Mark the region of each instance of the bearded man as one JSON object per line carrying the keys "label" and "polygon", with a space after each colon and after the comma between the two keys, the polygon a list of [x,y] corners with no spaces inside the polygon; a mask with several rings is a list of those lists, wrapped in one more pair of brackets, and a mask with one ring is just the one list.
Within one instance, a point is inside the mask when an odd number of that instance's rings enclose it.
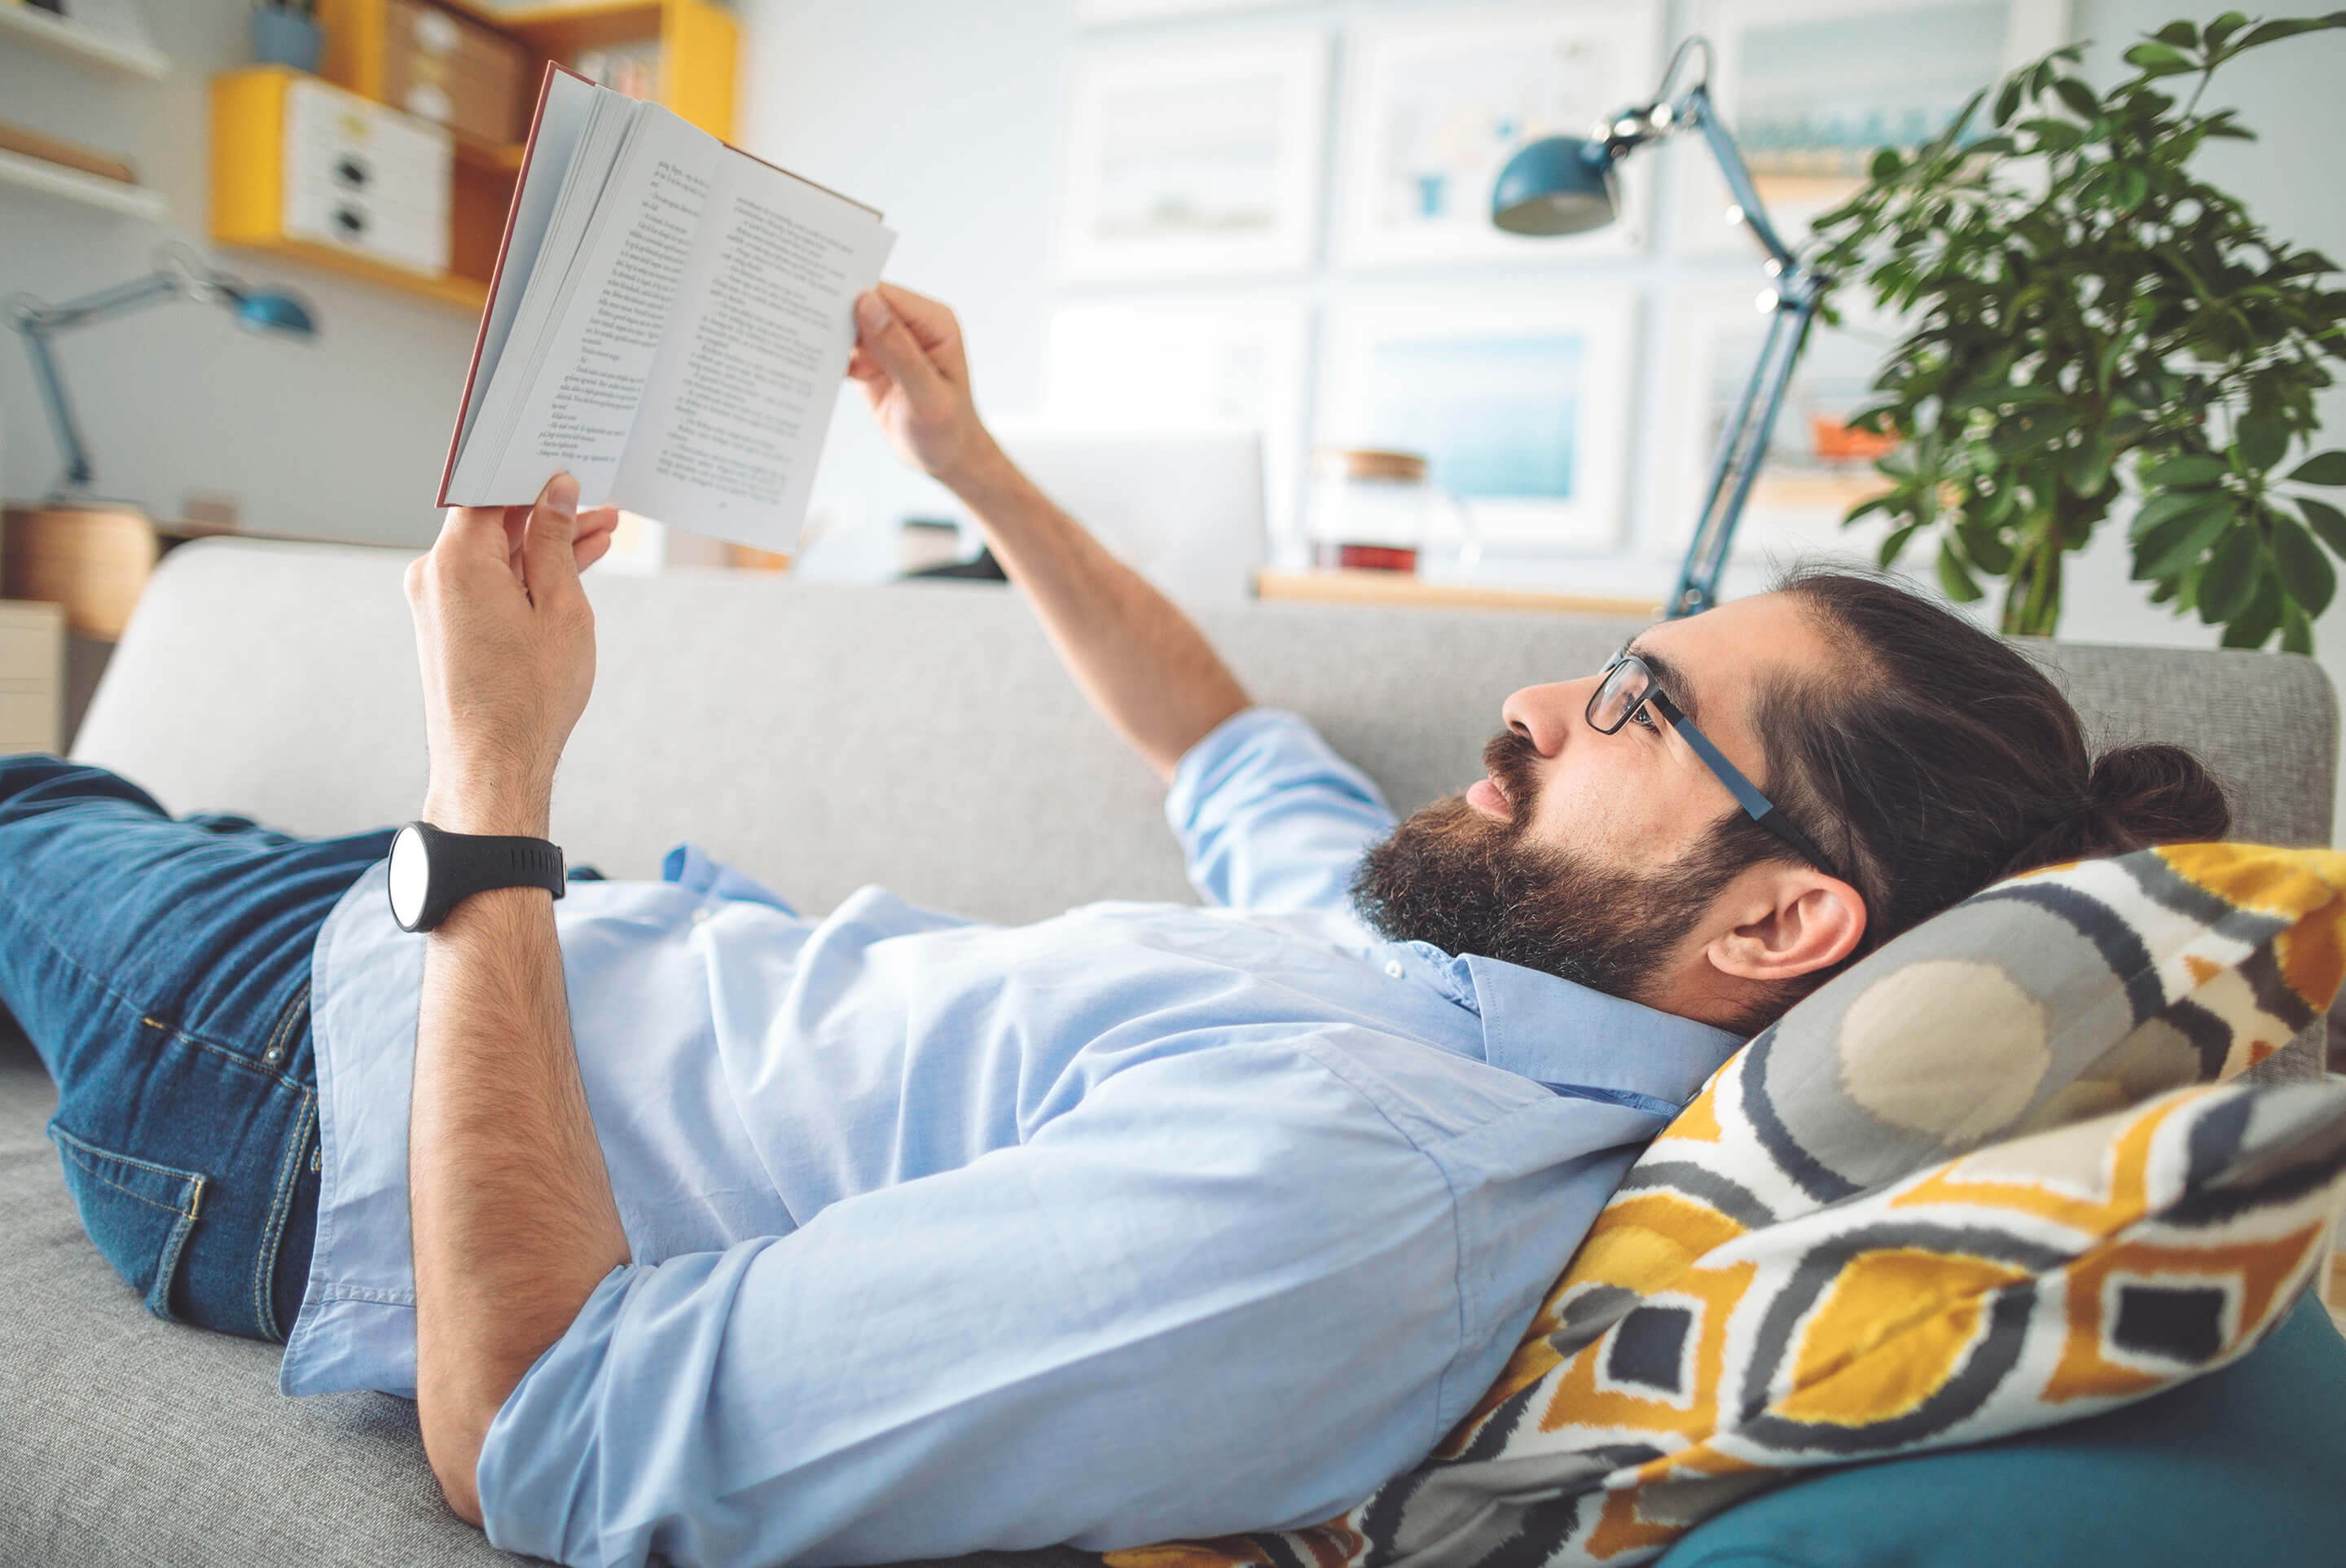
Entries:
{"label": "bearded man", "polygon": [[556,763],[593,684],[593,620],[578,582],[612,525],[558,475],[533,507],[456,512],[408,577],[425,691],[431,779],[419,829],[301,842],[227,817],[173,821],[130,783],[49,758],[0,761],[0,992],[61,1086],[55,1141],[91,1238],[160,1316],[287,1344],[287,1392],[362,1387],[411,1395],[446,1501],[497,1544],[574,1563],[867,1563],[1065,1542],[1101,1548],[1321,1521],[1423,1458],[1484,1392],[1617,1180],[1746,1035],[1872,946],[2002,875],[2038,862],[2223,831],[2221,795],[2185,753],[2134,747],[2092,761],[2069,707],[2025,658],[1884,582],[1827,573],[1645,633],[1610,664],[1507,695],[1482,780],[1397,825],[1373,784],[1295,716],[1259,709],[1188,619],[1015,473],[975,417],[958,328],[944,307],[887,285],[861,300],[853,373],[902,453],[964,499],[1088,697],[1168,784],[1168,814],[1207,907],[1099,903],[1018,929],[974,924],[865,889],[819,921],[687,848],[658,883],[565,883],[546,833]]}

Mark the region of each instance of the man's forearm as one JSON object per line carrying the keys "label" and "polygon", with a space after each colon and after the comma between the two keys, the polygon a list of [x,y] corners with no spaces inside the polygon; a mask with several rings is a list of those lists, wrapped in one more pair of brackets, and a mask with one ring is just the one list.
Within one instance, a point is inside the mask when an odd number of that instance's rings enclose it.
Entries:
{"label": "man's forearm", "polygon": [[[419,1019],[411,1125],[410,1191],[416,1300],[418,1405],[427,1452],[444,1493],[460,1515],[481,1522],[474,1472],[489,1422],[528,1368],[570,1325],[597,1283],[629,1257],[576,1066],[551,899],[541,890],[504,890],[466,900],[429,939]],[[544,832],[543,826],[508,824],[464,830]]]}
{"label": "man's forearm", "polygon": [[1249,706],[1251,699],[1198,629],[1168,597],[1110,553],[998,453],[991,449],[966,474],[955,474],[951,485],[983,524],[996,557],[1033,604],[1051,641],[1087,697],[1162,778],[1169,781],[1180,757],[1220,722]]}

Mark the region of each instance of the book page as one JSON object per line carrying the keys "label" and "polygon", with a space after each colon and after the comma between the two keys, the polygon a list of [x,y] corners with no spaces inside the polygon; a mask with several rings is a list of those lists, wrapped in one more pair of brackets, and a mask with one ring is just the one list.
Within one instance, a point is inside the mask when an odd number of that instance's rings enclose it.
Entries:
{"label": "book page", "polygon": [[[491,429],[485,414],[472,434],[495,444],[480,457],[495,463],[481,492],[450,493],[458,504],[516,504],[533,500],[552,473],[567,470],[579,481],[582,506],[608,501],[656,354],[667,331],[718,165],[733,160],[719,143],[662,108],[642,105],[585,235],[583,249],[554,301],[542,344],[525,366],[517,362],[519,324],[498,369],[499,390],[510,375],[523,390],[506,429]],[[562,263],[550,244],[538,259],[540,276]]]}
{"label": "book page", "polygon": [[460,454],[476,425],[523,299],[536,269],[597,102],[595,85],[566,73],[550,71],[543,107],[530,144],[527,170],[515,198],[495,293],[488,305],[474,372],[477,383],[462,412],[458,434]]}
{"label": "book page", "polygon": [[615,492],[620,505],[673,526],[772,550],[792,548],[855,335],[852,301],[876,281],[894,238],[869,209],[729,149],[719,165],[696,245]]}

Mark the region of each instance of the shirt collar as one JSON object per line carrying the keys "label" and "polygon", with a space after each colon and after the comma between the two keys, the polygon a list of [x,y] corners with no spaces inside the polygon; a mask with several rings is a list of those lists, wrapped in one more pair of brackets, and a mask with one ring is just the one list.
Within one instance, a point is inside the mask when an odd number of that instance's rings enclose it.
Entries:
{"label": "shirt collar", "polygon": [[1482,1019],[1486,1059],[1491,1064],[1547,1084],[1624,1092],[1684,1105],[1744,1043],[1739,1035],[1533,970],[1474,954],[1464,958]]}

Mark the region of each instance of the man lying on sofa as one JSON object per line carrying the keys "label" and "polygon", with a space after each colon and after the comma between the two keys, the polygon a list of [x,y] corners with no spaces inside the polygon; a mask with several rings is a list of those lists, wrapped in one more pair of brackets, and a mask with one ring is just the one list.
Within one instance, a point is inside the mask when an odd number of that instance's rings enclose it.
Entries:
{"label": "man lying on sofa", "polygon": [[658,884],[564,882],[544,839],[560,754],[593,686],[594,623],[578,581],[610,527],[557,476],[533,507],[455,512],[408,577],[426,697],[431,834],[298,841],[226,817],[171,821],[131,783],[47,758],[0,762],[0,992],[61,1085],[56,1140],[87,1231],[164,1317],[288,1345],[284,1387],[412,1391],[444,1496],[498,1544],[573,1563],[868,1563],[1068,1541],[1101,1548],[1324,1519],[1420,1460],[1481,1395],[1623,1170],[1743,1038],[1853,957],[2012,870],[2225,829],[2221,795],[2186,753],[2134,747],[2091,762],[2072,710],[2028,661],[1946,613],[1871,578],[1822,575],[1647,632],[1612,663],[1506,696],[1483,779],[1396,825],[1374,786],[1295,716],[1258,708],[1188,620],[1015,472],[974,416],[956,323],[943,306],[887,286],[861,300],[854,373],[899,450],[967,501],[1085,692],[1168,785],[1168,813],[1208,907],[1101,903],[1015,930],[967,923],[867,888],[820,921],[687,848]]}

